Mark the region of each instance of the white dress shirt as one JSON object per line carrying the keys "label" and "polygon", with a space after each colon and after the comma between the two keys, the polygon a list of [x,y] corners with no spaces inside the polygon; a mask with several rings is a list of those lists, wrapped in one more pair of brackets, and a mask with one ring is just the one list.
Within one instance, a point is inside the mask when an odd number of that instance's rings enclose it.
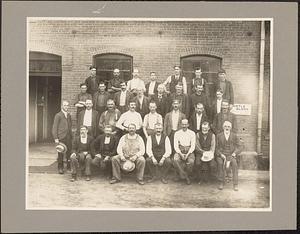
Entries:
{"label": "white dress shirt", "polygon": [[142,127],[143,123],[142,119],[141,114],[135,111],[133,112],[129,110],[121,115],[119,120],[117,121],[116,126],[118,128],[122,130],[124,130],[132,123],[136,125],[136,130],[138,130]]}
{"label": "white dress shirt", "polygon": [[156,112],[155,113],[151,113],[151,112],[147,114],[146,114],[144,118],[143,125],[143,127],[147,129],[151,129],[154,130],[155,128],[155,124],[158,123],[163,124],[162,116]]}
{"label": "white dress shirt", "polygon": [[105,144],[109,144],[110,142],[111,137],[107,136],[105,136],[104,143]]}
{"label": "white dress shirt", "polygon": [[202,114],[203,116],[202,112],[201,114],[196,113],[196,126],[197,124],[196,129],[199,130],[200,130],[201,124]]}
{"label": "white dress shirt", "polygon": [[80,136],[80,140],[82,144],[86,144],[87,143],[87,139],[88,137],[87,136],[85,137]]}
{"label": "white dress shirt", "polygon": [[67,114],[69,113],[65,112],[67,111],[61,110],[66,118],[67,118]]}
{"label": "white dress shirt", "polygon": [[[169,140],[168,136],[166,136],[165,143],[165,152],[163,156],[162,157],[166,158],[170,156],[172,151],[171,148],[170,140]],[[147,139],[146,151],[148,156],[151,158],[153,156],[155,155],[153,155],[152,146],[152,139],[150,135]],[[157,143],[159,143],[161,139],[161,135],[157,136],[156,134],[155,136]]]}
{"label": "white dress shirt", "polygon": [[86,108],[83,120],[83,125],[87,126],[91,126],[92,124],[92,109],[88,110]]}
{"label": "white dress shirt", "polygon": [[225,132],[224,130],[224,134],[226,141],[228,141],[230,134],[230,132]]}
{"label": "white dress shirt", "polygon": [[145,87],[144,81],[139,78],[134,78],[130,80],[129,79],[127,86],[127,90],[132,91],[130,90],[137,89],[141,89],[146,90]]}
{"label": "white dress shirt", "polygon": [[120,99],[119,104],[121,106],[125,106],[126,104],[126,92],[128,91],[124,90],[126,91],[121,91],[120,95]]}
{"label": "white dress shirt", "polygon": [[173,109],[171,117],[172,121],[172,130],[176,131],[178,127],[179,115],[179,109],[178,111],[174,111]]}
{"label": "white dress shirt", "polygon": [[180,130],[178,130],[174,135],[174,148],[177,153],[181,153],[180,148],[179,150],[179,145],[184,146],[190,146],[190,148],[187,154],[188,154],[192,153],[195,149],[196,136],[194,132],[192,130],[188,129],[185,131],[182,129]]}
{"label": "white dress shirt", "polygon": [[217,113],[220,113],[221,111],[221,107],[222,99],[217,99]]}
{"label": "white dress shirt", "polygon": [[154,91],[156,90],[154,90],[156,82],[157,81],[151,81],[149,85],[148,95],[154,95]]}

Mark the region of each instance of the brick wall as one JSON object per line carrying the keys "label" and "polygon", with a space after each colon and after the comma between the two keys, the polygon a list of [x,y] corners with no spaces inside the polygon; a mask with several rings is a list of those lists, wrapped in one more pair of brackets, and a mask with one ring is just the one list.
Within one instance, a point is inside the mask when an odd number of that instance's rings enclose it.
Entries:
{"label": "brick wall", "polygon": [[[259,64],[260,32],[260,22],[209,21],[188,22],[122,21],[45,21],[32,21],[29,25],[29,51],[39,51],[57,54],[62,56],[62,99],[72,99],[79,90],[78,84],[88,76],[88,67],[92,62],[93,55],[104,53],[122,53],[133,56],[133,66],[139,68],[142,77],[146,82],[150,71],[155,70],[160,80],[165,80],[167,76],[171,74],[173,65],[180,63],[180,57],[196,54],[203,54],[214,55],[222,58],[222,63],[227,72],[228,78],[232,81],[235,92],[235,103],[252,104],[252,116],[238,116],[239,135],[245,142],[246,150],[255,151],[256,145],[257,107]],[[74,108],[72,112],[75,119]]]}

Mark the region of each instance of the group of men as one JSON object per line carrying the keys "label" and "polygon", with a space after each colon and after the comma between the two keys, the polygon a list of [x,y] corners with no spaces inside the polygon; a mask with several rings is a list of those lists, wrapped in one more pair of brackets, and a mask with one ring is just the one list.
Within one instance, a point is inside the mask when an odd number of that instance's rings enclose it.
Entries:
{"label": "group of men", "polygon": [[[236,133],[237,129],[236,118],[230,111],[234,103],[234,96],[232,84],[226,78],[226,72],[222,68],[218,73],[218,80],[212,86],[204,79],[200,68],[196,68],[194,79],[188,80],[182,75],[180,66],[174,66],[174,74],[168,77],[163,83],[159,83],[155,72],[150,72],[150,82],[146,84],[140,77],[138,69],[133,69],[132,80],[126,81],[121,78],[119,69],[114,69],[112,79],[108,81],[97,79],[95,66],[90,68],[91,75],[80,86],[80,92],[77,96],[74,104],[77,108],[77,130],[74,138],[72,134],[72,120],[68,111],[69,101],[62,101],[61,111],[54,117],[53,136],[56,143],[65,143],[66,149],[67,167],[71,169],[71,181],[76,181],[78,172],[84,171],[87,180],[91,180],[91,169],[92,165],[100,168],[106,172],[112,185],[121,181],[121,175],[129,162],[133,164],[137,182],[143,186],[145,166],[149,169],[150,176],[149,183],[159,178],[164,183],[168,183],[168,173],[170,168],[174,167],[177,175],[176,180],[182,180],[191,185],[191,179],[196,178],[199,185],[217,177],[219,184],[218,188],[222,191],[225,181],[226,175],[230,175],[232,170],[233,190],[238,191],[238,172],[237,157],[241,150],[241,145]],[[60,174],[64,174],[63,153],[58,153],[58,170]],[[211,99],[212,89],[215,94],[215,98]]]}

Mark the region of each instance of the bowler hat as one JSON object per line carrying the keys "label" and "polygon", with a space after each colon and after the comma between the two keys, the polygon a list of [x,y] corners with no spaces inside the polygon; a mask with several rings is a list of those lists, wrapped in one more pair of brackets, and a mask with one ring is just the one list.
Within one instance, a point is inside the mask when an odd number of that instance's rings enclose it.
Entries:
{"label": "bowler hat", "polygon": [[55,149],[56,147],[57,152],[61,153],[65,153],[67,151],[67,147],[64,143],[60,142],[56,145]]}
{"label": "bowler hat", "polygon": [[202,161],[207,162],[212,160],[214,156],[214,153],[211,151],[207,151],[203,152],[203,154],[201,158]]}
{"label": "bowler hat", "polygon": [[132,171],[135,169],[135,165],[134,162],[130,161],[131,160],[126,160],[122,165],[122,169],[127,172],[131,172]]}

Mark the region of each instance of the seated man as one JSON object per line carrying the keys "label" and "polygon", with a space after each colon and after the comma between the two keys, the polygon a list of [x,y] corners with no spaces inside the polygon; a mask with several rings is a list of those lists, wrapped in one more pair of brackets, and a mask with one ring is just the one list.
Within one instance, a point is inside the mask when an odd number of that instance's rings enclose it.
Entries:
{"label": "seated man", "polygon": [[108,99],[107,102],[107,110],[102,113],[99,120],[99,124],[98,126],[100,131],[100,135],[104,133],[104,129],[106,125],[110,125],[112,129],[112,134],[117,136],[119,135],[118,133],[119,129],[116,128],[116,124],[119,119],[121,115],[121,112],[117,109],[116,108],[115,103],[112,99]]}
{"label": "seated man", "polygon": [[[198,183],[199,185],[203,182],[208,182],[208,178],[212,171],[215,166],[214,154],[215,150],[215,135],[210,130],[209,123],[205,121],[204,123],[203,121],[201,131],[196,134],[195,160],[195,167],[197,174]],[[203,158],[204,154],[210,155],[213,158],[206,158],[208,159]]]}
{"label": "seated man", "polygon": [[187,184],[191,184],[190,178],[189,178],[192,173],[193,168],[194,166],[195,156],[194,154],[196,137],[194,132],[192,130],[188,129],[189,125],[188,120],[184,118],[181,122],[182,128],[175,133],[174,138],[174,148],[176,153],[174,155],[174,166],[180,177],[180,179],[185,179]]}
{"label": "seated man", "polygon": [[93,138],[89,135],[88,134],[88,128],[84,125],[80,127],[80,135],[75,137],[72,143],[72,153],[70,157],[71,163],[71,171],[72,177],[70,181],[73,182],[77,179],[78,168],[82,169],[81,170],[85,169],[86,180],[88,181],[90,180],[91,172],[90,168],[91,164],[92,158],[90,154],[90,145],[93,140]]}
{"label": "seated man", "polygon": [[149,104],[149,108],[150,112],[149,113],[145,115],[143,123],[143,130],[145,138],[146,139],[149,137],[147,136],[153,135],[155,132],[155,124],[158,123],[162,124],[163,123],[162,116],[156,112],[157,107],[155,102],[153,101],[152,100]]}
{"label": "seated man", "polygon": [[172,165],[172,163],[170,157],[172,151],[171,150],[171,146],[169,138],[164,134],[162,132],[162,124],[160,123],[156,123],[155,126],[155,134],[148,137],[147,142],[146,150],[148,157],[146,160],[146,164],[150,171],[152,178],[147,182],[151,182],[157,179],[159,170],[160,167],[161,169],[161,180],[164,184],[168,183],[166,177],[169,170]]}
{"label": "seated man", "polygon": [[106,125],[104,128],[104,134],[99,135],[91,144],[91,153],[93,157],[92,164],[98,167],[102,170],[105,171],[109,178],[110,180],[112,176],[112,171],[111,158],[116,155],[117,155],[116,150],[118,142],[118,140],[113,134],[113,127],[110,125]]}
{"label": "seated man", "polygon": [[142,138],[136,132],[136,128],[135,124],[130,123],[128,127],[128,132],[126,135],[122,136],[117,147],[117,151],[118,155],[113,157],[112,158],[112,163],[113,177],[110,183],[113,184],[117,183],[121,181],[121,172],[122,164],[129,160],[135,164],[136,175],[137,179],[137,183],[144,186],[144,182],[143,178],[144,176],[145,160],[144,156],[145,152],[145,146]]}
{"label": "seated man", "polygon": [[241,145],[239,140],[235,133],[231,132],[232,126],[231,122],[227,121],[226,120],[223,124],[223,132],[219,133],[217,136],[216,153],[217,157],[216,159],[218,166],[218,179],[220,183],[218,188],[221,190],[223,189],[225,178],[225,169],[228,174],[230,172],[230,168],[232,169],[233,177],[233,187],[234,191],[238,191],[238,167],[236,158],[237,156],[241,151]]}

